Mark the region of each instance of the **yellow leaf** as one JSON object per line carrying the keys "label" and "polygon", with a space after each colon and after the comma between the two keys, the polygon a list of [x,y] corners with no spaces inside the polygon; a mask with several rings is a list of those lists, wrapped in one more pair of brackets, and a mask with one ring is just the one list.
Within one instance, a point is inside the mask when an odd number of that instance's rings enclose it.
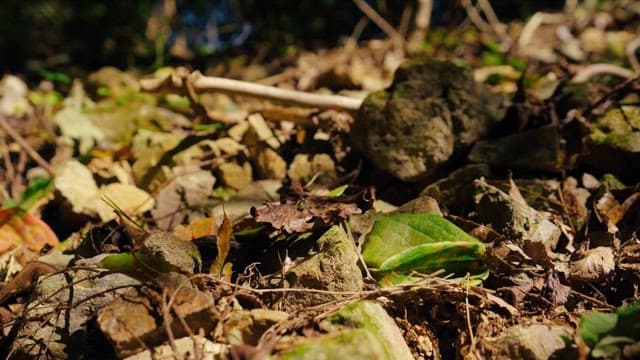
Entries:
{"label": "yellow leaf", "polygon": [[217,242],[218,254],[212,264],[210,268],[210,273],[213,274],[220,275],[223,270],[223,266],[230,249],[230,245],[232,234],[233,229],[230,221],[226,214],[223,207],[223,221],[217,232]]}

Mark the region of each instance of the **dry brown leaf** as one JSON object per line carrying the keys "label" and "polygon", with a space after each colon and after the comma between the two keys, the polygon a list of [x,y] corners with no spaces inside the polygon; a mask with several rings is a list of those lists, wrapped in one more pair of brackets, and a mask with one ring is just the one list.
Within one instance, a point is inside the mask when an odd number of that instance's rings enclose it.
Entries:
{"label": "dry brown leaf", "polygon": [[252,209],[252,214],[257,222],[264,222],[269,223],[276,229],[284,229],[287,233],[304,232],[311,230],[318,219],[326,225],[331,224],[339,218],[345,218],[350,215],[362,213],[356,204],[350,203],[326,202],[314,201],[310,199],[302,199],[297,201],[288,200],[278,203],[268,203],[264,206]]}
{"label": "dry brown leaf", "polygon": [[617,224],[622,219],[633,204],[640,199],[640,192],[636,192],[630,196],[621,203],[619,203],[611,193],[607,192],[597,201],[596,208],[597,212],[601,220],[607,225],[608,233],[616,233],[618,230]]}
{"label": "dry brown leaf", "polygon": [[[223,220],[221,225],[217,232],[217,242],[218,254],[217,256],[211,265],[210,269],[210,273],[218,275],[222,274],[224,268],[224,263],[229,252],[233,230],[231,222],[227,216],[225,211],[223,214]],[[228,270],[224,272],[228,272]]]}
{"label": "dry brown leaf", "polygon": [[603,279],[615,269],[615,259],[612,247],[603,247],[601,246],[587,251],[583,254],[582,258],[570,264],[570,268],[571,278],[573,278],[585,281],[598,281]]}

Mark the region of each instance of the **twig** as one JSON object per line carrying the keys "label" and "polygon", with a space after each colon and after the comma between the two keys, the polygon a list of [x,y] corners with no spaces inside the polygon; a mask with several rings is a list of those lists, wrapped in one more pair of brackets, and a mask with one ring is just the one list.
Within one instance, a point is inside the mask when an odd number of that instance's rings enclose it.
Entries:
{"label": "twig", "polygon": [[483,32],[492,33],[493,31],[492,27],[482,17],[475,6],[474,6],[470,0],[462,0],[461,3],[467,12],[467,16],[472,23]]}
{"label": "twig", "polygon": [[[6,140],[6,136],[0,136],[0,156],[2,156],[5,167],[5,178],[10,181],[16,178],[15,173],[15,169],[11,161],[10,154]],[[11,189],[15,188],[12,184]]]}
{"label": "twig", "polygon": [[466,277],[465,298],[465,306],[466,320],[466,324],[468,329],[471,342],[471,349],[475,349],[476,343],[476,339],[474,335],[470,317],[469,292],[469,275],[468,273]]}
{"label": "twig", "polygon": [[190,75],[181,78],[172,77],[165,79],[143,79],[140,83],[143,90],[152,92],[161,90],[164,88],[180,89],[185,87],[185,81],[190,82],[194,91],[215,91],[232,94],[249,96],[299,105],[312,107],[350,111],[357,111],[362,103],[362,100],[345,96],[316,94],[293,90],[285,89],[248,82],[217,77],[202,76],[199,72],[195,72]]}
{"label": "twig", "polygon": [[640,81],[640,75],[639,75],[624,82],[618,85],[591,104],[585,113],[587,115],[591,114],[595,109],[601,106],[610,99],[613,98],[631,88],[636,82]]}
{"label": "twig", "polygon": [[0,116],[0,126],[14,141],[20,145],[31,158],[43,168],[51,175],[54,175],[54,171],[50,164],[37,153],[20,134],[15,131],[7,122],[4,116]]}
{"label": "twig", "polygon": [[425,38],[430,25],[433,5],[433,0],[418,0],[418,7],[414,18],[415,28],[410,36],[409,43],[410,51],[416,51],[420,49]]}
{"label": "twig", "polygon": [[561,23],[566,20],[564,14],[552,14],[541,12],[536,12],[527,22],[524,27],[519,37],[518,42],[518,47],[522,48],[529,44],[533,35],[540,25],[545,24],[554,24]]}
{"label": "twig", "polygon": [[640,46],[640,35],[627,44],[625,50],[629,63],[633,69],[636,73],[640,73],[640,63],[636,55],[636,51]]}
{"label": "twig", "polygon": [[497,36],[501,42],[501,50],[506,51],[511,46],[512,41],[505,31],[505,25],[500,22],[490,4],[487,0],[478,0],[478,5],[488,20],[482,18],[481,14],[471,0],[462,0],[461,2],[467,13],[468,17],[474,25],[484,32],[491,33]]}
{"label": "twig", "polygon": [[402,48],[404,48],[406,44],[404,39],[400,33],[392,26],[365,1],[363,0],[353,0],[354,4],[369,18],[393,41]]}
{"label": "twig", "polygon": [[599,63],[585,66],[577,72],[571,80],[572,83],[580,83],[585,82],[597,75],[605,74],[612,75],[626,79],[633,77],[633,72],[626,68],[611,64]]}
{"label": "twig", "polygon": [[364,30],[370,21],[368,17],[362,17],[356,24],[351,34],[348,39],[347,44],[353,44],[355,45],[362,34]]}

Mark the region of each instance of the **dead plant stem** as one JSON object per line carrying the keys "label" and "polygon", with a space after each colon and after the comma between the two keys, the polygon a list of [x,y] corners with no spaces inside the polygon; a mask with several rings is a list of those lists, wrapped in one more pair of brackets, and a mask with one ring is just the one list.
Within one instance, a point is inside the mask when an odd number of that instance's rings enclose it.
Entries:
{"label": "dead plant stem", "polygon": [[54,171],[50,164],[37,153],[20,134],[13,129],[7,122],[5,117],[0,116],[0,126],[14,141],[20,145],[31,158],[43,168],[51,175],[54,175]]}

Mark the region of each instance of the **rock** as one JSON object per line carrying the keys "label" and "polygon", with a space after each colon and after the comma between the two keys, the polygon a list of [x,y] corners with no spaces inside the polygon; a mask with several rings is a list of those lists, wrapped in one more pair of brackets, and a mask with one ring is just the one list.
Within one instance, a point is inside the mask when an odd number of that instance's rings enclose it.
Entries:
{"label": "rock", "polygon": [[[361,272],[357,264],[358,260],[357,251],[354,244],[342,227],[335,225],[328,230],[315,242],[316,252],[293,267],[286,273],[285,278],[291,288],[309,288],[336,291],[360,291],[363,286],[363,280]],[[300,306],[311,306],[343,298],[344,296],[330,294],[295,292],[287,295],[287,299]]]}
{"label": "rock", "polygon": [[612,172],[618,175],[627,175],[636,176],[640,171],[640,130],[640,106],[622,106],[610,110],[593,126],[586,140],[588,152],[584,159],[586,163],[604,171]]}
{"label": "rock", "polygon": [[557,171],[561,170],[563,157],[563,152],[560,146],[561,139],[558,127],[550,125],[541,127],[528,131],[522,133],[518,133],[493,140],[479,142],[474,145],[468,157],[470,161],[477,163],[485,163],[503,167],[539,170],[548,171]]}
{"label": "rock", "polygon": [[361,301],[344,306],[319,324],[320,328],[330,333],[315,339],[308,340],[283,354],[280,359],[284,360],[293,359],[325,359],[334,358],[338,353],[340,358],[357,360],[374,359],[378,360],[394,359],[398,360],[413,359],[412,353],[405,342],[399,329],[393,320],[380,305],[370,301]]}
{"label": "rock", "polygon": [[260,178],[265,179],[282,179],[286,177],[287,173],[287,164],[283,158],[275,151],[270,148],[266,147],[259,150],[256,159],[256,170]]}
{"label": "rock", "polygon": [[15,75],[4,75],[0,81],[0,115],[5,116],[14,116],[19,117],[33,113],[33,107],[30,103],[28,98],[29,90],[25,82]]}
{"label": "rock", "polygon": [[318,154],[311,156],[307,154],[297,154],[291,163],[287,174],[292,181],[297,182],[305,182],[310,181],[313,177],[317,175],[316,182],[325,184],[331,182],[336,179],[335,164],[332,158],[327,154]]}
{"label": "rock", "polygon": [[491,171],[488,165],[484,164],[472,164],[460,168],[454,171],[446,177],[428,185],[420,194],[429,196],[436,200],[439,205],[448,210],[463,213],[463,209],[472,203],[473,193],[473,181],[482,177],[490,176]]}
{"label": "rock", "polygon": [[[150,289],[143,291],[138,291],[128,296],[118,298],[98,312],[97,322],[100,329],[113,346],[119,357],[124,357],[138,353],[144,349],[143,344],[150,346],[159,345],[168,339],[166,329],[162,322],[166,318],[161,312],[161,305],[156,302],[162,299],[161,295]],[[193,287],[186,276],[174,273],[164,275],[157,280],[173,297],[173,306],[168,321],[174,336],[180,337],[189,335],[180,320],[173,315],[178,314],[195,334],[202,328],[206,333],[212,331],[215,327],[220,316],[215,308],[213,298],[208,294],[200,291]]]}
{"label": "rock", "polygon": [[520,325],[513,326],[505,330],[495,338],[485,338],[482,345],[485,358],[498,359],[546,360],[552,358],[555,352],[559,352],[565,348],[565,343],[563,337],[572,338],[572,330],[568,327],[557,325],[534,324],[526,326]]}
{"label": "rock", "polygon": [[503,113],[499,107],[500,97],[491,93],[482,85],[475,83],[468,71],[448,61],[444,62],[430,59],[418,59],[403,63],[396,72],[394,83],[385,90],[372,93],[366,98],[357,115],[351,133],[351,138],[354,148],[361,152],[377,166],[404,181],[414,181],[431,175],[444,163],[487,133],[490,126],[498,122]]}
{"label": "rock", "polygon": [[492,228],[509,239],[521,245],[526,241],[540,242],[549,250],[555,248],[562,231],[554,224],[524,202],[516,199],[488,183],[482,178],[473,182],[476,190],[475,203],[479,221],[485,224],[490,224]]}
{"label": "rock", "polygon": [[312,176],[318,175],[316,182],[323,184],[328,184],[332,182],[336,179],[336,174],[335,163],[328,153],[327,155],[323,153],[314,155],[311,162],[311,166]]}
{"label": "rock", "polygon": [[430,196],[420,195],[420,196],[403,204],[398,208],[388,213],[387,215],[391,215],[404,213],[409,214],[433,214],[437,215],[442,216],[442,213],[436,200]]}
{"label": "rock", "polygon": [[108,95],[116,98],[124,95],[126,96],[139,91],[140,86],[136,77],[130,73],[122,71],[114,67],[108,66],[101,68],[97,71],[89,75],[88,80],[88,85],[96,88],[105,87],[108,91]]}
{"label": "rock", "polygon": [[251,310],[241,310],[232,312],[224,323],[224,330],[229,344],[236,345],[246,345],[257,346],[262,334],[274,324],[287,320],[290,315],[286,312],[266,309],[253,309]]}
{"label": "rock", "polygon": [[175,267],[180,271],[187,273],[196,273],[201,267],[201,256],[197,246],[193,242],[183,240],[172,233],[166,232],[158,232],[148,235],[145,239],[143,245],[143,252],[158,258]]}
{"label": "rock", "polygon": [[581,46],[584,51],[588,52],[601,54],[607,51],[607,42],[606,33],[601,29],[594,27],[590,27],[581,32],[580,37]]}
{"label": "rock", "polygon": [[43,277],[39,280],[34,289],[27,306],[27,318],[18,330],[16,338],[11,346],[11,350],[15,358],[37,358],[58,359],[77,358],[84,354],[90,353],[91,349],[87,349],[88,343],[87,324],[95,315],[98,310],[112,303],[123,294],[130,292],[133,287],[141,285],[139,281],[123,274],[103,272],[96,270],[87,270],[68,271]]}
{"label": "rock", "polygon": [[[171,344],[166,343],[162,345],[154,347],[153,351],[147,350],[125,358],[125,360],[147,360],[180,359],[196,359],[209,360],[226,358],[228,350],[228,346],[224,344],[216,343],[196,334],[194,337],[185,337],[173,340],[173,345],[175,348],[175,353]],[[196,345],[201,357],[197,357]]]}
{"label": "rock", "polygon": [[243,165],[233,162],[222,163],[218,169],[219,170],[221,179],[224,183],[226,185],[235,189],[239,190],[247,186],[251,183],[252,179],[252,169],[249,163],[245,162]]}

